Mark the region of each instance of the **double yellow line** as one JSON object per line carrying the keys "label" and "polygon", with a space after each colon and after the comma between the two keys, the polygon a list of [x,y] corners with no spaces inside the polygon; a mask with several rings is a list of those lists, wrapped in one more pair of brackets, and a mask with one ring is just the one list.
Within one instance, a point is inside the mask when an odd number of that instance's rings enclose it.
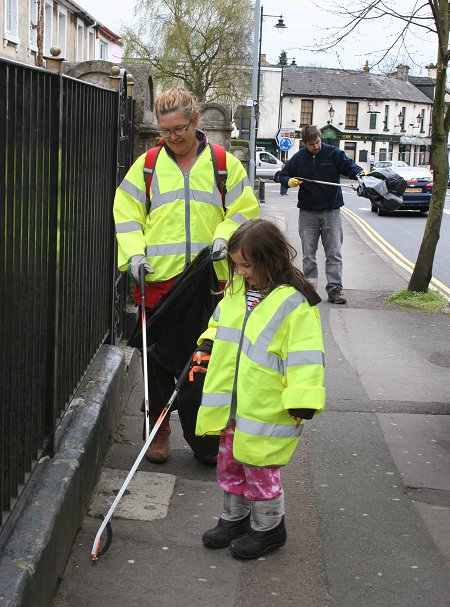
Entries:
{"label": "double yellow line", "polygon": [[[346,207],[341,207],[341,209],[348,218],[354,221],[373,242],[390,258],[399,266],[405,270],[410,275],[412,274],[415,264],[403,255],[389,243],[375,230],[364,220],[357,214]],[[445,285],[433,276],[430,282],[430,286],[441,292],[443,294],[450,299],[450,288]]]}

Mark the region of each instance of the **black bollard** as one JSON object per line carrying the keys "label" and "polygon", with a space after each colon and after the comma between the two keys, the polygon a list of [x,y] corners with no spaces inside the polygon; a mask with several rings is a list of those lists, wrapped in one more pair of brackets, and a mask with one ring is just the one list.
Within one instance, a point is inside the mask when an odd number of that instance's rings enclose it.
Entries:
{"label": "black bollard", "polygon": [[259,200],[260,204],[265,203],[265,181],[260,179],[259,184]]}

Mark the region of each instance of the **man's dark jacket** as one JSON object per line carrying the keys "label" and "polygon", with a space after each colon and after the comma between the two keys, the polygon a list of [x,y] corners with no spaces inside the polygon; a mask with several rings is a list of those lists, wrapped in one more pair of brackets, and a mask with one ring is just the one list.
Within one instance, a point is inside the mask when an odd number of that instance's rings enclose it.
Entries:
{"label": "man's dark jacket", "polygon": [[[288,182],[291,177],[297,177],[339,183],[341,174],[354,180],[363,169],[359,166],[340,149],[334,146],[322,143],[321,151],[317,154],[311,154],[306,147],[302,148],[290,159],[281,172],[279,179],[281,185],[288,188]],[[336,209],[344,205],[341,187],[321,185],[304,181],[299,188],[298,201],[297,207],[307,210],[323,210]]]}

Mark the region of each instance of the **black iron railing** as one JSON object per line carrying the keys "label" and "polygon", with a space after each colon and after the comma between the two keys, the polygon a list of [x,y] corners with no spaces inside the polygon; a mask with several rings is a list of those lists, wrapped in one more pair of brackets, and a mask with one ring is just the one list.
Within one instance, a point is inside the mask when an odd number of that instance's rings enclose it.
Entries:
{"label": "black iron railing", "polygon": [[126,75],[122,70],[119,91],[109,90],[44,70],[0,59],[0,288],[0,332],[1,348],[0,371],[0,516],[0,537],[7,533],[5,525],[40,455],[53,452],[55,431],[74,393],[101,345],[115,342],[125,304],[121,299],[126,291],[117,279],[112,208],[115,187],[131,160],[128,146],[132,141],[123,134],[123,117],[125,113],[128,128],[132,120],[131,101],[126,95]]}

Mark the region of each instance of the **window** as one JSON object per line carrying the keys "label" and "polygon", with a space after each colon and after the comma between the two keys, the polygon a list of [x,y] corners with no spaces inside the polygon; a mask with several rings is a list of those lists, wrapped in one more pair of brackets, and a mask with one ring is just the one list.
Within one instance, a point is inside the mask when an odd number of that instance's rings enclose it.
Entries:
{"label": "window", "polygon": [[53,12],[53,6],[52,2],[45,2],[44,23],[44,56],[50,56],[50,48],[52,47],[53,31],[53,18],[52,20]]}
{"label": "window", "polygon": [[377,114],[373,113],[371,114],[370,115],[370,123],[369,128],[372,129],[376,129],[377,127]]}
{"label": "window", "polygon": [[269,153],[265,152],[260,154],[260,160],[263,162],[276,165],[277,163],[277,159],[272,155]]}
{"label": "window", "polygon": [[57,41],[58,45],[61,50],[61,58],[66,58],[67,21],[67,15],[65,11],[62,7],[58,5],[57,22]]}
{"label": "window", "polygon": [[84,55],[84,39],[85,35],[84,33],[85,29],[84,27],[84,23],[78,20],[77,21],[77,25],[76,48],[76,61],[82,62]]}
{"label": "window", "polygon": [[402,132],[405,132],[406,114],[406,107],[402,107],[402,108],[398,116],[399,122],[400,127]]}
{"label": "window", "polygon": [[18,35],[18,5],[17,0],[6,0],[5,7],[5,26],[4,37],[5,39],[14,43],[19,44],[20,42]]}
{"label": "window", "polygon": [[307,125],[312,125],[313,121],[313,100],[302,99],[301,102],[300,125],[300,127],[309,126]]}
{"label": "window", "polygon": [[345,128],[350,129],[358,129],[358,102],[347,102],[346,109]]}
{"label": "window", "polygon": [[387,159],[387,149],[385,148],[380,148],[379,151],[379,161],[386,161]]}
{"label": "window", "polygon": [[38,13],[38,0],[29,0],[29,21],[30,25],[29,42],[29,46],[30,50],[37,52],[37,35]]}
{"label": "window", "polygon": [[410,163],[411,155],[411,145],[407,144],[400,144],[399,147],[399,152],[398,159],[404,161],[409,164]]}
{"label": "window", "polygon": [[384,131],[388,131],[389,129],[389,109],[390,109],[388,105],[386,105],[384,109],[384,113],[383,128]]}
{"label": "window", "polygon": [[420,123],[420,133],[424,133],[425,131],[424,127],[425,119],[425,109],[422,109],[420,115],[421,116]]}
{"label": "window", "polygon": [[107,61],[108,59],[108,44],[100,39],[99,46],[99,59]]}
{"label": "window", "polygon": [[87,60],[91,60],[95,59],[95,33],[93,30],[89,30],[88,34],[87,51]]}
{"label": "window", "polygon": [[355,161],[356,157],[356,142],[345,142],[344,146],[344,150],[347,155],[354,161]]}

